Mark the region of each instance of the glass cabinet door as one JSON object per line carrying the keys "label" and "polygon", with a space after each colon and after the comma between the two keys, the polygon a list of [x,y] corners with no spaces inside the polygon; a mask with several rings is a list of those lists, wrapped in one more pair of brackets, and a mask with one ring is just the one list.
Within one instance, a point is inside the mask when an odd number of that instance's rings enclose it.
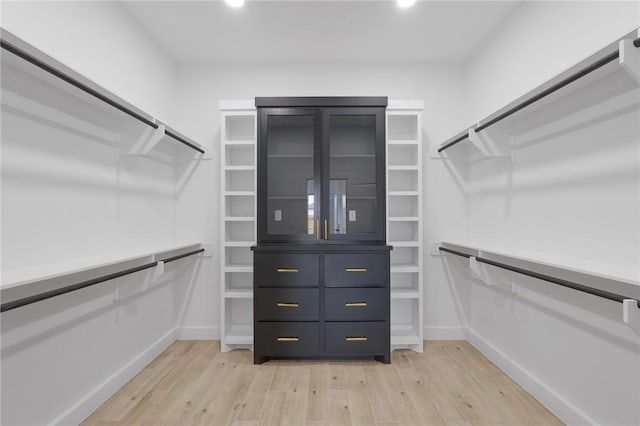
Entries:
{"label": "glass cabinet door", "polygon": [[266,235],[261,235],[262,240],[279,241],[304,241],[319,238],[320,225],[319,216],[320,211],[319,202],[320,187],[319,174],[316,165],[320,148],[315,141],[319,139],[319,123],[317,110],[309,109],[277,108],[268,108],[261,111],[261,139],[267,143],[261,143],[259,154],[262,164],[267,166],[260,169],[258,178],[259,198],[258,213],[260,222],[258,228],[266,231]]}
{"label": "glass cabinet door", "polygon": [[353,240],[384,241],[385,229],[384,216],[385,212],[384,163],[384,115],[381,110],[366,108],[331,108],[324,111],[323,122],[324,150],[323,155],[323,198],[322,214],[324,239],[333,240]]}

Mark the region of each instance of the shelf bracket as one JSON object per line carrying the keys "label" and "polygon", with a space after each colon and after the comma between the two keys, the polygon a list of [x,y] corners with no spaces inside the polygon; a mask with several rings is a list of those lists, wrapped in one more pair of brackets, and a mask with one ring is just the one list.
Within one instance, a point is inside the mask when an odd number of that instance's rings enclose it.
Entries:
{"label": "shelf bracket", "polygon": [[[513,138],[506,135],[498,137],[492,136],[490,129],[485,129],[480,132],[477,132],[473,129],[469,129],[469,139],[474,146],[487,158],[505,158],[510,160],[511,164],[515,164],[515,157],[513,147]],[[496,141],[508,137],[509,139],[510,145],[507,152],[504,150],[499,148]]]}
{"label": "shelf bracket", "polygon": [[624,299],[622,304],[623,310],[623,322],[629,326],[637,335],[640,335],[640,307],[638,306],[638,302],[634,299]]}
{"label": "shelf bracket", "polygon": [[631,39],[619,40],[619,63],[626,72],[640,85],[640,48],[636,48],[633,44],[633,40]]}
{"label": "shelf bracket", "polygon": [[129,155],[147,155],[165,136],[165,125],[161,123],[158,123],[158,128],[154,129],[150,127],[131,145],[126,154]]}

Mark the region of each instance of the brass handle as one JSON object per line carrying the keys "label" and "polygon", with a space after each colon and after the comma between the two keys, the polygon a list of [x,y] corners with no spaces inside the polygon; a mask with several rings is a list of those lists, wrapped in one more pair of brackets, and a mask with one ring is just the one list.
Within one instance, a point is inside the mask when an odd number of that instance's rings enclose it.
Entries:
{"label": "brass handle", "polygon": [[286,307],[295,308],[299,307],[299,304],[297,303],[293,303],[279,302],[275,305],[278,307]]}
{"label": "brass handle", "polygon": [[367,268],[345,268],[345,272],[367,272]]}
{"label": "brass handle", "polygon": [[296,337],[278,337],[276,340],[279,342],[298,342],[300,338]]}
{"label": "brass handle", "polygon": [[328,222],[325,218],[324,223],[324,238],[325,240],[328,239]]}
{"label": "brass handle", "polygon": [[368,303],[364,302],[348,302],[344,304],[347,307],[366,307]]}
{"label": "brass handle", "polygon": [[367,337],[346,337],[345,341],[366,341],[368,340]]}
{"label": "brass handle", "polygon": [[299,269],[295,268],[277,268],[277,272],[282,273],[295,273],[299,272]]}
{"label": "brass handle", "polygon": [[320,220],[316,220],[316,240],[319,240],[320,238]]}

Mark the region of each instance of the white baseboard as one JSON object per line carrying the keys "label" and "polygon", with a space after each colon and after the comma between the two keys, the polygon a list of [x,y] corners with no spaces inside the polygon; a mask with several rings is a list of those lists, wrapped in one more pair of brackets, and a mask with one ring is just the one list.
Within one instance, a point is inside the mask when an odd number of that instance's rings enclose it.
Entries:
{"label": "white baseboard", "polygon": [[467,334],[465,328],[461,327],[429,327],[425,326],[423,329],[424,336],[424,340],[467,340]]}
{"label": "white baseboard", "polygon": [[177,329],[177,339],[182,340],[220,340],[220,327],[182,327]]}
{"label": "white baseboard", "polygon": [[103,382],[70,407],[50,423],[52,425],[77,425],[88,416],[92,413],[105,401],[110,397],[152,361],[156,357],[171,345],[176,339],[176,330],[172,329],[113,374]]}
{"label": "white baseboard", "polygon": [[591,418],[561,395],[542,382],[541,380],[523,367],[510,357],[480,336],[473,330],[469,328],[466,330],[468,341],[485,356],[500,368],[506,374],[540,402],[564,422],[570,425],[582,425],[586,424],[593,425],[598,424],[595,420]]}

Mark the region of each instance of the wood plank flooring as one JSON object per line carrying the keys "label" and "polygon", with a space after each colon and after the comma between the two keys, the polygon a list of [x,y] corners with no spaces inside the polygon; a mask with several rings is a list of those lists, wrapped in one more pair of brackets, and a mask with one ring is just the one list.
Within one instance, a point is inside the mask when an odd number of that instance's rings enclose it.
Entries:
{"label": "wood plank flooring", "polygon": [[408,351],[393,351],[391,366],[371,361],[273,361],[257,366],[252,363],[253,353],[243,350],[221,353],[218,341],[177,341],[86,419],[82,425],[222,425],[255,426],[262,425],[321,426],[345,425],[382,426],[418,425],[562,425],[558,419],[468,343],[461,341],[427,341],[423,355]]}

